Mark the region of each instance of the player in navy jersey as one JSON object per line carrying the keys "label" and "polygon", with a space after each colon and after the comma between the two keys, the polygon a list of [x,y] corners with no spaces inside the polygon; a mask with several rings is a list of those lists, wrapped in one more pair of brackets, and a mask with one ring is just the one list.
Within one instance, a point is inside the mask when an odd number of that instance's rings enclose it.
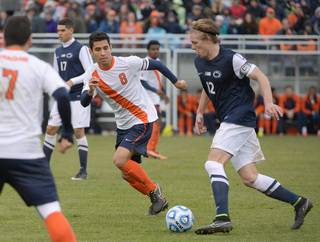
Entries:
{"label": "player in navy jersey", "polygon": [[[41,120],[43,92],[46,92],[57,100],[59,113],[63,123],[62,134],[58,144],[58,150],[63,153],[72,146],[73,138],[73,128],[71,124],[70,104],[68,92],[69,88],[50,65],[27,52],[32,43],[30,22],[26,16],[13,16],[7,19],[4,30],[5,49],[0,52],[0,152],[0,194],[5,183],[13,187],[28,206],[35,206],[46,226],[52,241],[57,242],[74,242],[76,238],[69,223],[62,213],[54,180],[49,165],[42,150],[40,137],[41,133]],[[2,217],[0,222],[4,223],[11,218]]]}
{"label": "player in navy jersey", "polygon": [[[80,163],[80,170],[75,176],[70,179],[75,180],[81,180],[88,179],[87,168],[88,146],[88,142],[85,133],[85,127],[89,127],[90,123],[90,106],[84,108],[80,103],[81,92],[83,87],[83,78],[82,76],[87,68],[93,63],[88,48],[74,39],[73,36],[74,24],[72,20],[68,18],[58,21],[58,30],[59,39],[63,45],[57,48],[54,54],[54,67],[59,73],[63,80],[71,87],[70,94],[72,113],[72,122],[75,134],[77,140]],[[45,137],[43,149],[49,162],[56,142],[56,135],[61,125],[61,120],[57,110],[56,102],[51,111]]]}
{"label": "player in navy jersey", "polygon": [[264,158],[254,129],[256,124],[256,116],[254,106],[254,93],[251,87],[249,78],[256,80],[260,87],[264,100],[266,114],[273,118],[278,118],[283,115],[282,109],[273,103],[269,81],[267,77],[253,64],[248,63],[246,59],[239,54],[220,45],[220,41],[218,37],[220,33],[219,29],[211,19],[202,19],[193,22],[190,34],[192,49],[196,51],[197,55],[194,62],[203,87],[196,118],[196,129],[198,134],[206,132],[203,123],[203,112],[211,100],[221,124],[213,140],[208,158],[205,166],[210,178],[216,206],[216,215],[214,221],[210,225],[194,230],[198,234],[210,234],[218,232],[230,232],[233,227],[229,216],[228,201],[229,183],[224,168],[225,164],[230,160],[246,186],[254,188],[270,197],[289,203],[294,206],[296,215],[291,229],[299,229],[304,222],[304,218],[313,206],[311,201],[292,192],[283,187],[279,182],[272,178],[258,173],[255,163],[263,162]]}

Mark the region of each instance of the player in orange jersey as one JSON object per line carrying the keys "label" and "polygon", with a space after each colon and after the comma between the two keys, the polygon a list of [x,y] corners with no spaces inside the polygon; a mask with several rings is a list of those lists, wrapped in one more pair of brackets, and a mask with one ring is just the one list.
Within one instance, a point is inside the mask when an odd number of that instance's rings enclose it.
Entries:
{"label": "player in orange jersey", "polygon": [[60,116],[63,124],[62,135],[58,144],[58,150],[63,153],[73,145],[73,128],[71,124],[71,111],[68,91],[68,87],[53,68],[47,63],[27,53],[32,42],[30,21],[25,16],[12,16],[7,21],[4,31],[4,37],[6,49],[0,52],[0,176],[0,193],[5,183],[11,185],[19,194],[27,206],[35,206],[45,223],[52,241],[67,242],[77,241],[70,225],[62,213],[53,177],[48,162],[42,150],[40,137],[42,133],[41,122],[43,91],[56,98]]}
{"label": "player in orange jersey", "polygon": [[178,79],[170,70],[159,61],[152,60],[147,58],[143,59],[136,56],[124,57],[116,57],[111,55],[112,47],[109,36],[105,33],[100,31],[96,31],[90,35],[89,39],[90,53],[96,59],[97,63],[88,68],[84,75],[84,87],[81,98],[81,103],[84,107],[89,105],[94,95],[99,94],[109,105],[114,111],[117,128],[117,133],[116,150],[113,159],[114,164],[121,170],[121,176],[125,180],[134,188],[141,193],[149,196],[152,204],[147,215],[155,215],[168,208],[168,201],[162,195],[162,191],[159,184],[152,182],[140,165],[141,161],[141,155],[147,157],[147,145],[151,136],[153,123],[158,119],[156,110],[149,96],[141,84],[138,73],[142,70],[158,70],[172,82],[178,89],[185,89],[186,82]]}
{"label": "player in orange jersey", "polygon": [[193,126],[193,99],[191,95],[186,91],[188,90],[182,90],[180,93],[177,98],[178,106],[178,120],[179,132],[179,136],[184,136],[185,134],[185,125],[187,132],[187,136],[192,136],[193,134],[193,130],[192,132]]}

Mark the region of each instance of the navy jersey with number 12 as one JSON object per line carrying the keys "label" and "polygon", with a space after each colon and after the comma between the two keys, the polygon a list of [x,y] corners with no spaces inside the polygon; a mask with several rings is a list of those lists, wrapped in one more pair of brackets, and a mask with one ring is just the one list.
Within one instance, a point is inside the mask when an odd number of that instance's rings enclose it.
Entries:
{"label": "navy jersey with number 12", "polygon": [[205,58],[196,57],[194,62],[203,87],[213,104],[220,122],[224,122],[251,127],[255,127],[256,123],[256,116],[254,106],[254,93],[250,85],[250,80],[246,75],[251,73],[255,66],[254,64],[249,65],[243,56],[229,49],[220,46],[219,54],[212,60],[208,60]]}

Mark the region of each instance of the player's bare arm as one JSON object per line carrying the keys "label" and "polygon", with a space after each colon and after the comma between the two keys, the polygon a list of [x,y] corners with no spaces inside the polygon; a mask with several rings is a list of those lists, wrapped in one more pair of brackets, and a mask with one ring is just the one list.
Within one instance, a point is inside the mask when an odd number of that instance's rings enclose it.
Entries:
{"label": "player's bare arm", "polygon": [[207,131],[205,127],[204,126],[204,119],[203,114],[206,108],[210,101],[209,97],[207,95],[203,89],[200,99],[199,104],[197,111],[195,126],[196,126],[197,134],[199,135],[206,132]]}
{"label": "player's bare arm", "polygon": [[68,149],[73,146],[73,142],[72,144],[68,139],[64,138],[61,138],[58,143],[57,145],[58,151],[64,154],[66,151]]}
{"label": "player's bare arm", "polygon": [[253,71],[247,76],[250,78],[256,80],[259,84],[264,100],[265,108],[265,113],[273,118],[275,118],[279,121],[279,116],[283,117],[283,110],[277,105],[273,103],[273,101],[270,84],[268,78],[262,73],[258,67],[255,67]]}

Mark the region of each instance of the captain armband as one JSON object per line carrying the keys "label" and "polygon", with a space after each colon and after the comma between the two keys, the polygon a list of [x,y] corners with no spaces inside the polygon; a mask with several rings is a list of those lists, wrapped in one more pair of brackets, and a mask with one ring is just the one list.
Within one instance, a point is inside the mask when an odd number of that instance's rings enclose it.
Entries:
{"label": "captain armband", "polygon": [[246,75],[247,75],[250,70],[252,65],[250,63],[246,62],[245,64],[241,66],[240,70],[240,74],[242,77]]}

